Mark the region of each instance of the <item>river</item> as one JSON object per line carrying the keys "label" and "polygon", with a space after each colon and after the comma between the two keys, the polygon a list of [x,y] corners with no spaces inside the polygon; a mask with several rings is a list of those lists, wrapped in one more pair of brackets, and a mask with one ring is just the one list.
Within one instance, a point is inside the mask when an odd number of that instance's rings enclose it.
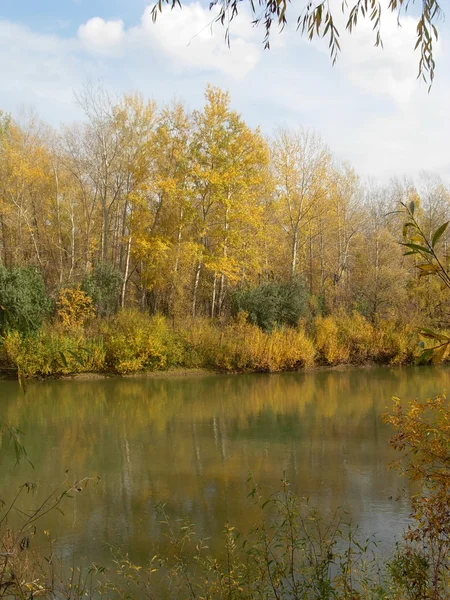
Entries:
{"label": "river", "polygon": [[380,416],[392,406],[391,397],[397,395],[405,399],[424,398],[449,388],[450,372],[447,368],[377,368],[319,371],[303,373],[236,375],[204,375],[184,377],[46,381],[31,382],[25,395],[14,381],[0,382],[1,416],[24,432],[23,439],[34,469],[23,461],[16,467],[11,449],[5,442],[0,454],[2,498],[10,498],[24,481],[38,483],[37,491],[23,500],[35,504],[68,475],[71,480],[94,475],[101,479],[64,503],[64,515],[55,511],[41,523],[57,541],[57,549],[64,560],[108,561],[109,545],[122,548],[138,563],[145,563],[154,550],[164,551],[165,538],[155,506],[162,501],[172,517],[188,516],[200,531],[216,543],[227,520],[243,530],[252,523],[254,508],[248,497],[248,476],[250,472],[266,494],[278,488],[284,471],[296,493],[309,499],[325,515],[342,505],[365,536],[374,535],[387,550],[407,523],[409,495],[405,480],[387,466],[395,456],[388,443],[390,432]]}

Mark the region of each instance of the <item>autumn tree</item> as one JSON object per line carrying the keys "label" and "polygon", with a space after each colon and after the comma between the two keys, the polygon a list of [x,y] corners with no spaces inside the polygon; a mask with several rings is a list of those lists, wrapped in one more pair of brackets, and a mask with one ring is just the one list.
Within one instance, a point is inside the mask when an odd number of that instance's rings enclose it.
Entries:
{"label": "autumn tree", "polygon": [[290,279],[294,280],[298,272],[300,253],[306,249],[307,238],[313,224],[323,212],[327,195],[327,179],[330,160],[330,153],[318,135],[308,130],[301,130],[295,133],[285,130],[280,130],[272,146],[272,163],[279,222],[281,228],[285,234],[290,256]]}
{"label": "autumn tree", "polygon": [[0,185],[1,201],[1,217],[3,261],[6,265],[23,264],[37,264],[41,270],[46,272],[54,267],[54,242],[51,238],[54,219],[50,200],[54,195],[50,153],[45,141],[46,134],[45,127],[32,115],[22,128],[11,121],[2,137],[0,162],[2,175]]}
{"label": "autumn tree", "polygon": [[228,94],[209,86],[206,92],[206,105],[203,112],[195,112],[193,116],[195,129],[192,138],[191,149],[193,161],[193,203],[196,213],[195,225],[198,251],[194,274],[192,305],[192,314],[196,315],[202,272],[205,284],[210,283],[210,315],[221,314],[228,283],[237,283],[248,271],[257,249],[252,243],[258,239],[257,231],[261,221],[262,207],[258,194],[267,176],[268,151],[260,134],[249,129],[238,113],[230,109],[230,100]]}
{"label": "autumn tree", "polygon": [[189,146],[192,133],[192,121],[180,103],[172,106],[163,108],[158,117],[148,149],[152,158],[152,168],[147,173],[145,188],[135,195],[135,207],[132,218],[136,241],[132,255],[140,275],[141,305],[145,306],[147,295],[152,295],[154,306],[156,301],[156,294],[160,296],[161,300],[157,307],[173,314],[183,310],[185,297],[190,289],[190,276],[193,260],[193,249],[191,239],[191,228],[193,216],[193,210],[190,198],[191,161],[189,151]]}

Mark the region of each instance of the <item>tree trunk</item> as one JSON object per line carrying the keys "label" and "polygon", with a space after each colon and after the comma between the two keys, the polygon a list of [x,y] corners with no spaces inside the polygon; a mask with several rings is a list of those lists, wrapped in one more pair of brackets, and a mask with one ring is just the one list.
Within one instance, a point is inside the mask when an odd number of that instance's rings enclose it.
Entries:
{"label": "tree trunk", "polygon": [[293,237],[292,245],[292,249],[291,272],[291,280],[294,280],[296,273],[297,268],[298,252],[298,233],[297,229],[295,229]]}
{"label": "tree trunk", "polygon": [[194,282],[193,296],[192,307],[192,316],[195,317],[196,315],[197,296],[200,278],[200,275],[202,264],[200,261],[197,264]]}
{"label": "tree trunk", "polygon": [[325,301],[325,276],[324,253],[324,241],[322,228],[321,226],[320,241],[320,257],[321,279],[321,294],[323,298],[323,301]]}
{"label": "tree trunk", "polygon": [[70,220],[71,218],[71,254],[70,259],[71,263],[70,266],[70,270],[68,279],[70,280],[72,276],[74,270],[75,264],[75,225],[73,205],[71,202]]}
{"label": "tree trunk", "polygon": [[[216,293],[217,281],[217,274],[215,271],[214,274],[213,289],[212,293],[211,312],[211,318],[214,318],[215,310]],[[220,311],[220,305],[219,307],[219,313]]]}
{"label": "tree trunk", "polygon": [[125,267],[122,286],[121,291],[121,296],[120,305],[123,309],[125,305],[125,301],[126,289],[128,280],[129,268],[131,250],[132,238],[131,233],[128,238],[126,254],[125,263]]}
{"label": "tree trunk", "polygon": [[178,273],[181,251],[182,234],[183,222],[183,208],[180,206],[179,221],[177,236],[177,243],[175,259],[170,295],[169,311],[172,313],[172,317],[174,317],[175,294],[176,286],[176,281]]}
{"label": "tree trunk", "polygon": [[[225,215],[224,234],[223,258],[225,261],[227,257],[228,247],[228,217],[229,209],[227,204]],[[226,279],[224,274],[222,271],[220,280],[219,301],[219,316],[221,316],[224,302],[225,294],[225,283]],[[228,195],[228,202],[230,199],[230,192]]]}
{"label": "tree trunk", "polygon": [[60,210],[59,187],[59,180],[57,168],[53,166],[55,181],[55,187],[56,211],[57,221],[58,239],[59,261],[59,281],[61,285],[63,278],[63,253],[62,240],[61,223]]}

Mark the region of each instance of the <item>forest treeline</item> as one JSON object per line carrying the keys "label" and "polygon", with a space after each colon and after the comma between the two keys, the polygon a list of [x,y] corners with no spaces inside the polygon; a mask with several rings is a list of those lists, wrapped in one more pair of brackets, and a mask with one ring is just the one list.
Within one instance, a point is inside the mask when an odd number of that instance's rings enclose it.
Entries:
{"label": "forest treeline", "polygon": [[[210,318],[217,324],[218,347],[224,347],[224,329],[257,326],[264,348],[275,335],[301,335],[288,329],[302,323],[301,331],[313,339],[312,357],[320,353],[320,336],[337,340],[346,318],[373,332],[371,346],[405,329],[401,362],[412,355],[411,327],[443,319],[448,303],[437,278],[419,277],[414,259],[406,258],[397,242],[401,234],[401,217],[391,214],[400,203],[413,201],[425,232],[429,236],[450,214],[450,190],[437,175],[421,173],[416,182],[396,180],[385,186],[362,182],[351,166],[338,161],[317,133],[303,129],[280,129],[270,140],[248,125],[232,107],[227,93],[213,87],[206,88],[204,109],[189,112],[179,103],[161,107],[135,93],[116,98],[100,88],[86,87],[77,97],[85,117],[83,122],[54,130],[31,117],[20,122],[2,112],[0,122],[0,294],[3,335],[17,344],[37,344],[23,335],[58,335],[54,326],[42,334],[42,323],[59,315],[59,324],[84,327],[95,316],[103,318],[104,324],[90,325],[90,340],[102,338],[102,344],[121,328],[112,322],[138,321],[148,335],[149,318],[144,326],[138,312],[166,317],[165,326],[192,332],[183,336],[183,343],[192,348],[194,332],[214,328]],[[444,234],[441,241],[445,255],[449,237]],[[343,349],[341,363],[353,351]],[[381,349],[375,357],[394,354]],[[326,322],[330,332],[320,334]],[[116,314],[127,308],[126,318]],[[124,330],[125,342],[132,335]]]}

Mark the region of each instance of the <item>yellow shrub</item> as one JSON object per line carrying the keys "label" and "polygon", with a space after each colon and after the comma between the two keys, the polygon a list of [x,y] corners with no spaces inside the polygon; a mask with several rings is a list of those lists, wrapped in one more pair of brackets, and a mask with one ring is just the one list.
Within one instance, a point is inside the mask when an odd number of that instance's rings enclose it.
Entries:
{"label": "yellow shrub", "polygon": [[382,364],[404,364],[412,361],[418,350],[418,337],[411,326],[403,326],[399,327],[397,323],[384,321],[379,323],[376,328],[362,315],[355,310],[351,315],[342,312],[326,317],[320,317],[315,320],[315,342],[321,361],[331,365],[350,363],[355,364],[373,361]]}
{"label": "yellow shrub", "polygon": [[225,326],[214,325],[210,321],[198,319],[192,322],[185,328],[184,333],[186,348],[186,358],[195,361],[188,366],[202,366],[224,371],[266,371],[273,372],[283,370],[290,370],[313,365],[315,352],[312,341],[307,337],[303,329],[284,328],[268,333],[263,332],[259,327],[246,322],[245,315],[240,314],[235,322]]}
{"label": "yellow shrub", "polygon": [[74,288],[65,288],[60,290],[57,302],[57,315],[63,326],[69,329],[72,328],[82,327],[86,321],[95,315],[95,312],[91,297],[83,291],[78,286]]}
{"label": "yellow shrub", "polygon": [[318,317],[314,320],[315,338],[316,348],[321,359],[327,364],[333,365],[347,362],[350,357],[350,350],[343,342],[340,335],[339,326],[336,320],[332,315],[325,317]]}
{"label": "yellow shrub", "polygon": [[360,313],[354,310],[351,315],[340,313],[335,317],[338,323],[339,334],[338,338],[343,347],[347,348],[350,362],[355,363],[361,363],[374,358],[374,344],[375,338],[373,325]]}
{"label": "yellow shrub", "polygon": [[103,323],[102,330],[104,335],[107,364],[119,373],[130,373],[148,369],[154,370],[167,368],[181,363],[183,359],[183,351],[182,346],[176,335],[169,327],[165,318],[161,316],[150,317],[136,310],[122,310],[114,317]]}
{"label": "yellow shrub", "polygon": [[312,365],[314,361],[315,351],[312,341],[306,335],[302,329],[282,328],[269,334],[265,333],[257,340],[255,351],[252,357],[253,361],[253,367],[257,370],[268,371],[272,372],[297,369]]}
{"label": "yellow shrub", "polygon": [[314,322],[314,340],[307,336],[303,323],[296,328],[285,327],[266,332],[247,322],[245,314],[240,314],[237,319],[227,324],[221,324],[208,319],[185,320],[182,328],[174,330],[166,319],[159,315],[151,317],[134,310],[123,310],[112,318],[91,323],[89,331],[74,326],[75,320],[67,321],[72,327],[44,327],[36,334],[23,337],[16,332],[7,332],[2,345],[3,363],[14,365],[29,376],[73,373],[91,371],[113,370],[119,373],[131,373],[146,370],[166,369],[175,366],[212,369],[225,372],[274,372],[299,369],[313,365],[317,357],[321,363],[332,365],[372,361],[384,364],[404,364],[412,361],[418,350],[418,336],[412,326],[405,328],[391,322],[380,322],[377,329],[359,313],[348,314],[341,312],[331,316],[316,318]]}
{"label": "yellow shrub", "polygon": [[418,345],[419,341],[419,337],[417,331],[411,326],[398,326],[397,322],[380,322],[379,328],[376,333],[377,361],[383,364],[399,365],[411,362],[419,354],[420,350]]}
{"label": "yellow shrub", "polygon": [[22,372],[27,376],[46,375],[57,375],[84,372],[94,372],[103,371],[105,364],[105,356],[102,341],[98,339],[85,339],[81,336],[65,335],[57,332],[47,327],[43,327],[37,334],[30,335],[23,337],[16,331],[8,332],[3,341],[3,346],[9,360]]}

